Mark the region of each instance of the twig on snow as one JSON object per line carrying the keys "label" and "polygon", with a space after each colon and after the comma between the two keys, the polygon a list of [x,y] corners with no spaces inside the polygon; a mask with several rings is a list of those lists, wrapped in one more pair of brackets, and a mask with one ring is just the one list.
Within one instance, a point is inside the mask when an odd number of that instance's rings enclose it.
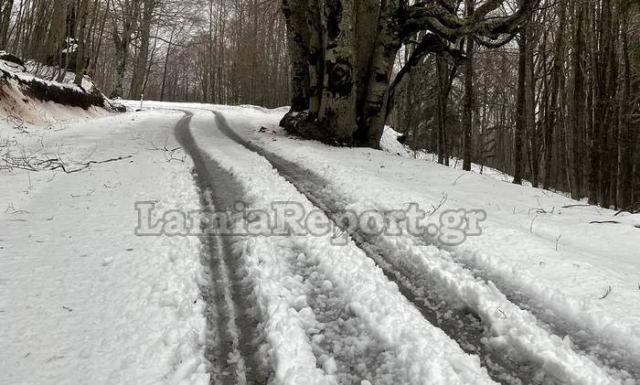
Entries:
{"label": "twig on snow", "polygon": [[432,210],[429,214],[428,217],[434,216],[433,215],[447,202],[448,198],[448,195],[445,191],[444,193],[443,191],[441,200],[437,206],[433,205],[432,206]]}
{"label": "twig on snow", "polygon": [[608,287],[604,295],[598,299],[602,300],[608,297],[609,295],[612,291],[612,286],[608,286]]}
{"label": "twig on snow", "polygon": [[15,207],[13,202],[12,202],[8,204],[8,206],[5,211],[6,214],[29,214],[30,212],[26,210],[17,210]]}
{"label": "twig on snow", "polygon": [[175,153],[183,149],[183,147],[168,148],[168,142],[161,148],[157,146],[151,141],[152,148],[148,150],[155,151],[160,151],[165,154],[165,158],[167,162],[178,161],[184,163],[186,159],[186,154],[183,153],[181,158],[175,157]]}
{"label": "twig on snow", "polygon": [[530,224],[530,233],[533,233],[533,226],[535,221],[539,215],[540,214],[536,214],[533,218]]}

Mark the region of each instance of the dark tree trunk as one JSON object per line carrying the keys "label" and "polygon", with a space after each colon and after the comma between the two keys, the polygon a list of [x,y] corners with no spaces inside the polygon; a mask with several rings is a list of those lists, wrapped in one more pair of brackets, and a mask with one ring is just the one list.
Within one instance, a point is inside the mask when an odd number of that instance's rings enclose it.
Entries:
{"label": "dark tree trunk", "polygon": [[[504,1],[486,1],[474,17],[460,18],[455,8],[444,2],[433,6],[421,3],[411,4],[402,0],[281,0],[286,22],[292,67],[291,76],[291,111],[280,123],[290,132],[309,138],[322,140],[333,144],[378,147],[393,98],[393,87],[429,53],[456,54],[450,43],[467,39],[472,50],[474,38],[485,38],[486,44],[504,45],[520,24],[533,10],[539,0],[523,2],[514,14],[502,17],[487,16],[494,10],[498,9]],[[422,36],[421,41],[406,66],[399,71],[396,80],[391,82],[395,58],[402,44],[407,42],[410,36]]]}
{"label": "dark tree trunk", "polygon": [[[554,132],[554,126],[556,132],[562,132],[562,128],[558,123],[558,117],[563,111],[559,111],[558,100],[559,93],[562,92],[560,86],[563,68],[563,59],[561,56],[564,49],[564,30],[566,15],[566,5],[562,3],[558,5],[560,7],[559,22],[556,34],[556,39],[554,49],[554,53],[553,66],[551,76],[551,87],[550,91],[551,97],[549,112],[546,122],[545,131],[545,171],[544,188],[547,189],[551,188],[552,182],[552,171]],[[558,163],[561,160],[557,159]]]}
{"label": "dark tree trunk", "polygon": [[8,32],[10,23],[11,13],[13,6],[14,0],[4,0],[0,2],[0,49],[7,49],[9,38]]}
{"label": "dark tree trunk", "polygon": [[517,88],[516,123],[514,139],[514,163],[515,167],[513,184],[522,184],[524,165],[524,135],[526,124],[526,99],[527,55],[528,46],[527,37],[527,32],[520,33],[519,50],[518,81]]}
{"label": "dark tree trunk", "polygon": [[132,99],[140,97],[144,91],[144,87],[147,65],[149,57],[149,50],[151,27],[157,0],[143,0],[143,9],[140,28],[140,48],[135,62],[129,95]]}
{"label": "dark tree trunk", "polygon": [[583,190],[583,178],[584,146],[583,133],[585,130],[585,102],[586,98],[585,85],[585,64],[584,59],[585,45],[583,28],[585,11],[581,4],[576,4],[577,14],[575,22],[576,26],[573,54],[573,103],[572,101],[573,110],[571,115],[572,123],[573,172],[572,195],[573,199],[581,199]]}
{"label": "dark tree trunk", "polygon": [[[472,142],[472,134],[474,103],[474,65],[473,60],[475,47],[473,38],[469,37],[466,42],[465,54],[467,58],[464,74],[464,99],[463,120],[462,124],[463,128],[463,169],[467,171],[471,171],[473,145]],[[465,0],[465,7],[468,19],[474,17],[475,0]]]}

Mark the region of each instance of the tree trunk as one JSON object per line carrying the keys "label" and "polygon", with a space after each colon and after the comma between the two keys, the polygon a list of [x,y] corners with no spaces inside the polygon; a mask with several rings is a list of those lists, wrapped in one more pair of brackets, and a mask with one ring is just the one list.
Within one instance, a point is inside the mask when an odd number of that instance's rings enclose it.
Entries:
{"label": "tree trunk", "polygon": [[143,5],[143,10],[140,28],[140,47],[134,68],[129,96],[131,99],[135,99],[141,96],[144,91],[144,84],[149,53],[150,35],[151,26],[156,6],[157,0],[144,0]]}
{"label": "tree trunk", "polygon": [[447,105],[453,77],[450,77],[449,65],[446,59],[439,55],[436,59],[436,66],[438,85],[437,112],[438,161],[441,164],[448,164],[447,141],[448,143],[446,126],[447,118]]}
{"label": "tree trunk", "polygon": [[11,14],[13,6],[14,0],[1,0],[0,3],[0,49],[8,49],[9,36],[8,34],[10,23]]}
{"label": "tree trunk", "polygon": [[[467,62],[465,66],[464,81],[464,96],[463,127],[463,170],[471,171],[473,145],[472,142],[472,134],[474,103],[474,68],[473,64],[474,50],[474,39],[468,38],[466,42],[466,50]],[[473,17],[474,11],[474,0],[465,0],[465,7],[468,17]]]}
{"label": "tree trunk", "polygon": [[552,164],[553,156],[554,127],[556,132],[562,132],[558,122],[558,116],[562,114],[558,107],[558,97],[561,90],[560,85],[564,60],[561,56],[563,52],[566,14],[566,5],[559,2],[559,22],[556,34],[556,39],[554,49],[553,65],[551,77],[551,91],[550,89],[551,98],[549,112],[546,122],[544,139],[545,141],[545,171],[544,188],[549,189],[552,184],[551,168]]}
{"label": "tree trunk", "polygon": [[132,37],[132,34],[136,27],[138,21],[139,7],[136,0],[135,5],[133,0],[125,0],[122,5],[122,33],[118,32],[116,23],[114,26],[113,36],[116,53],[116,77],[114,89],[112,93],[112,97],[122,97],[124,94],[124,79],[129,57],[129,49]]}
{"label": "tree trunk", "polygon": [[[394,13],[399,7],[399,0],[390,0],[383,3],[378,23],[380,28],[371,60],[371,66],[368,71],[368,80],[366,84],[366,89],[364,103],[363,119],[360,119],[358,130],[355,136],[356,145],[364,145],[374,148],[378,148],[383,132],[388,109],[389,95],[388,90],[395,59],[401,43]],[[377,19],[371,18],[367,20],[375,26]]]}
{"label": "tree trunk", "polygon": [[[536,1],[522,3],[526,8],[516,14],[502,17],[488,16],[491,11],[498,9],[503,1],[490,1],[485,3],[477,17],[471,13],[460,19],[455,8],[446,4],[428,5],[418,1],[414,4],[401,0],[282,0],[282,8],[286,21],[292,67],[291,80],[291,110],[280,123],[289,131],[308,138],[323,140],[334,144],[378,147],[393,99],[393,90],[407,74],[430,53],[460,55],[451,43],[467,38],[472,52],[474,39],[484,35],[491,39],[513,33],[524,17],[530,13]],[[391,82],[396,56],[402,44],[406,44],[412,36],[422,39],[411,58],[399,72],[395,80]],[[472,0],[467,0],[467,9],[472,11]],[[466,143],[471,149],[470,136]]]}
{"label": "tree trunk", "polygon": [[75,71],[75,76],[74,83],[79,86],[81,86],[86,65],[85,55],[86,57],[86,46],[87,48],[86,39],[87,41],[86,31],[89,0],[80,0],[78,11],[79,13],[79,30],[77,34],[77,42],[78,46],[76,54]]}
{"label": "tree trunk", "polygon": [[516,124],[514,139],[515,148],[514,149],[514,163],[515,167],[513,184],[522,184],[524,165],[524,133],[526,125],[526,91],[527,63],[528,37],[526,31],[520,33],[519,50],[518,81],[517,87]]}
{"label": "tree trunk", "polygon": [[576,4],[576,10],[577,14],[575,23],[576,25],[573,54],[573,77],[572,81],[573,91],[572,114],[571,118],[572,128],[573,168],[572,198],[577,199],[581,199],[583,190],[582,186],[583,180],[584,148],[583,133],[585,130],[585,104],[586,96],[584,80],[585,65],[583,56],[585,51],[585,45],[583,32],[584,14],[585,12],[582,4]]}
{"label": "tree trunk", "polygon": [[302,112],[309,109],[309,73],[307,61],[308,54],[307,49],[308,31],[304,17],[306,15],[298,10],[306,7],[306,0],[283,0],[283,11],[287,24],[287,34],[289,46],[289,51],[291,63],[291,83],[292,93],[291,106],[292,112]]}
{"label": "tree trunk", "polygon": [[318,116],[319,123],[330,130],[332,136],[338,143],[346,145],[353,145],[353,134],[357,128],[356,115],[356,106],[357,94],[355,81],[356,77],[356,65],[354,23],[355,19],[355,0],[325,0],[322,5],[323,23],[326,27],[325,33],[326,49],[324,55],[324,78],[322,98]]}

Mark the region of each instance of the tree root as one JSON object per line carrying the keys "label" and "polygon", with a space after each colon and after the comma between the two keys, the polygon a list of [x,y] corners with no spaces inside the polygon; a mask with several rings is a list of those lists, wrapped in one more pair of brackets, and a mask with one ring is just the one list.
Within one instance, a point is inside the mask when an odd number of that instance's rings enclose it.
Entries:
{"label": "tree root", "polygon": [[321,126],[315,117],[307,111],[299,112],[289,111],[280,122],[280,126],[283,127],[288,134],[304,139],[311,140],[315,140],[333,146],[341,146],[341,145],[327,128]]}

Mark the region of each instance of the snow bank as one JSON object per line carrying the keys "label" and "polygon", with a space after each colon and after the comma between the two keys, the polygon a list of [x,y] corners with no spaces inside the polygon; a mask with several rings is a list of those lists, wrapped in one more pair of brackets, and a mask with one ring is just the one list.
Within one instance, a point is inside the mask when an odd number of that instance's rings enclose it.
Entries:
{"label": "snow bank", "polygon": [[19,126],[25,124],[42,125],[64,120],[101,116],[120,108],[109,101],[95,86],[89,77],[84,77],[81,87],[73,84],[74,74],[66,72],[62,82],[46,80],[38,76],[55,77],[56,71],[50,67],[39,67],[39,76],[29,71],[36,71],[36,65],[32,62],[25,65],[18,59],[0,50],[0,119],[4,119]]}

